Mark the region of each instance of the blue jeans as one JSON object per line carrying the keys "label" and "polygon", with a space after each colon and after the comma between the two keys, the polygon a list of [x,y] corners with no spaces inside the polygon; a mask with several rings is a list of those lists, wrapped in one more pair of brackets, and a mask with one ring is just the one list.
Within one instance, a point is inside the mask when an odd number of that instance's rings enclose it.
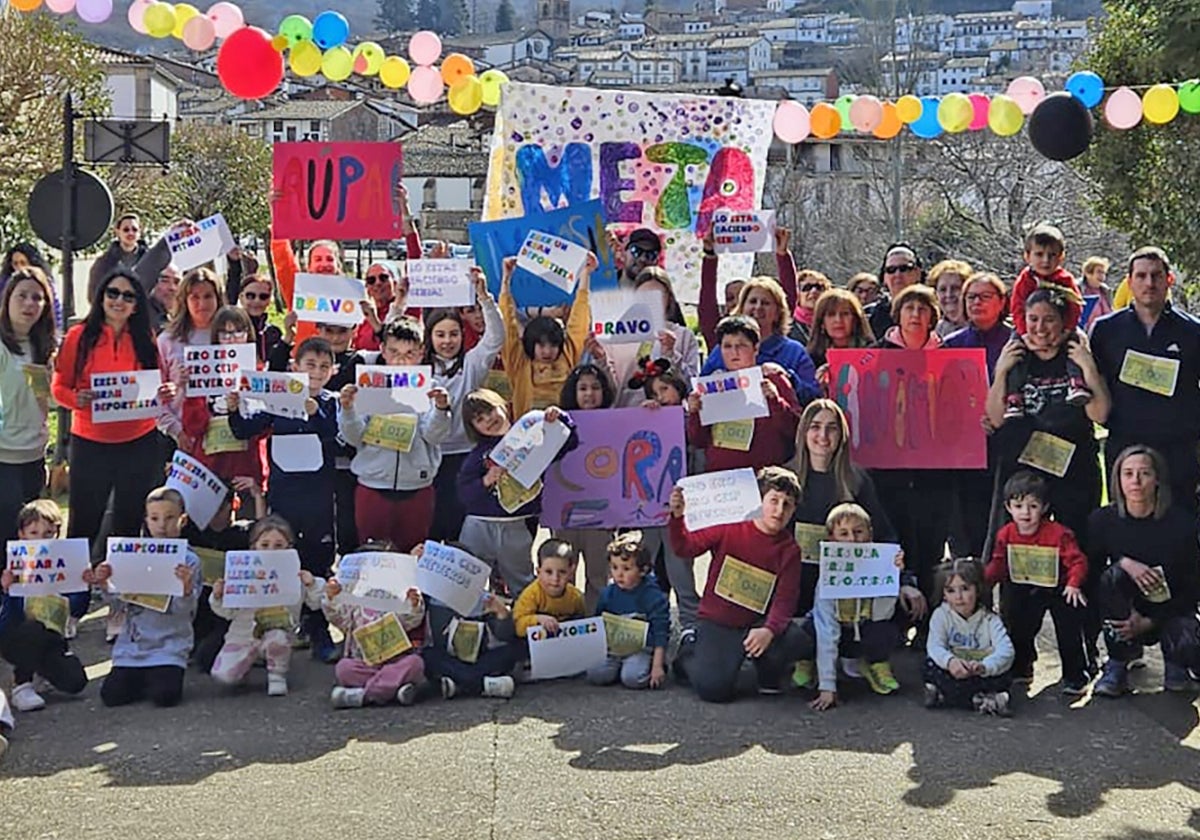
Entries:
{"label": "blue jeans", "polygon": [[639,652],[625,657],[609,656],[604,663],[587,670],[587,680],[594,685],[609,685],[619,680],[626,688],[637,689],[646,688],[649,684],[653,661],[652,651],[647,648]]}

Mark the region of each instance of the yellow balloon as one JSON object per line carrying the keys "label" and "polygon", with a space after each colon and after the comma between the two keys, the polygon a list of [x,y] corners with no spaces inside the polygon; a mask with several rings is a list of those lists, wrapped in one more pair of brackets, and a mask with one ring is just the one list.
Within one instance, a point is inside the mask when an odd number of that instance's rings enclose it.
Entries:
{"label": "yellow balloon", "polygon": [[1147,122],[1155,124],[1164,124],[1174,119],[1180,110],[1180,103],[1178,95],[1174,87],[1167,84],[1156,84],[1147,90],[1143,96],[1143,117]]}
{"label": "yellow balloon", "polygon": [[948,133],[960,133],[967,130],[973,120],[974,110],[972,103],[964,93],[948,93],[939,103],[937,111],[937,119],[940,126]]}
{"label": "yellow balloon", "polygon": [[897,115],[902,123],[906,124],[910,124],[917,121],[921,116],[923,107],[920,99],[912,95],[904,95],[899,98],[896,103],[896,109]]}
{"label": "yellow balloon", "polygon": [[1006,95],[995,95],[989,105],[988,125],[996,135],[1004,137],[1011,136],[1019,132],[1024,122],[1024,115],[1017,101]]}
{"label": "yellow balloon", "polygon": [[451,86],[448,93],[448,104],[453,112],[463,115],[470,115],[479,110],[483,103],[483,85],[477,76],[471,74],[457,79]]}
{"label": "yellow balloon", "polygon": [[500,101],[502,86],[508,83],[509,79],[506,74],[499,70],[489,69],[479,77],[482,87],[482,103],[491,107],[496,107]]}
{"label": "yellow balloon", "polygon": [[316,74],[321,70],[323,57],[319,48],[312,41],[301,41],[292,48],[289,55],[289,66],[295,74],[302,77],[310,77]]}
{"label": "yellow balloon", "polygon": [[169,3],[163,2],[154,2],[147,7],[143,19],[143,25],[150,36],[157,38],[165,38],[171,35],[175,27],[175,7]]}
{"label": "yellow balloon", "polygon": [[338,46],[325,51],[321,63],[322,74],[329,80],[335,82],[344,80],[351,75],[353,68],[353,60],[351,51],[343,46]]}
{"label": "yellow balloon", "polygon": [[175,5],[174,9],[175,13],[175,22],[171,34],[178,39],[182,39],[183,35],[183,28],[187,21],[199,14],[199,10],[194,6],[187,3],[180,3]]}
{"label": "yellow balloon", "polygon": [[385,86],[391,89],[398,89],[403,87],[407,82],[411,74],[411,68],[407,60],[398,56],[389,56],[383,62],[379,71],[380,80]]}

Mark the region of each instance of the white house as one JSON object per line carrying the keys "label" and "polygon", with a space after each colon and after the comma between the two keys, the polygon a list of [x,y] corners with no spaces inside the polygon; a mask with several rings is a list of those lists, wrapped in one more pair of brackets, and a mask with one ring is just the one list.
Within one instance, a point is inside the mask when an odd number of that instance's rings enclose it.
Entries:
{"label": "white house", "polygon": [[828,21],[826,28],[827,36],[827,43],[841,45],[854,45],[860,41],[860,31],[864,23],[863,19],[858,17],[838,16]]}
{"label": "white house", "polygon": [[884,90],[889,92],[895,90],[920,96],[934,96],[939,94],[939,70],[949,59],[941,53],[923,52],[886,54],[880,59],[881,74]]}
{"label": "white house", "polygon": [[688,82],[704,81],[708,79],[707,71],[709,54],[708,46],[712,39],[707,33],[695,33],[665,34],[648,37],[643,46],[647,51],[656,52],[680,62],[680,80]]}
{"label": "white house", "polygon": [[799,41],[800,32],[797,18],[784,18],[763,22],[759,27],[761,34],[773,44]]}
{"label": "white house", "polygon": [[1012,11],[1021,18],[1036,18],[1046,20],[1051,20],[1053,12],[1053,0],[1015,0],[1012,7]]}
{"label": "white house", "polygon": [[716,39],[709,44],[707,74],[709,81],[720,82],[730,78],[742,85],[748,84],[750,79],[761,71],[769,69],[771,65],[771,43],[763,36],[743,36]]}
{"label": "white house", "polygon": [[978,90],[980,86],[980,80],[988,74],[988,58],[984,56],[952,58],[937,70],[937,95],[943,95],[953,92],[967,93]]}
{"label": "white house", "polygon": [[154,59],[110,49],[94,47],[95,53],[105,73],[104,85],[111,98],[110,118],[134,120],[167,120],[173,126],[179,116],[177,98],[184,84],[181,80],[160,66]]}
{"label": "white house", "polygon": [[949,38],[953,27],[953,19],[946,15],[934,14],[911,16],[896,19],[896,51],[901,52],[909,52],[915,50],[927,50],[936,51],[940,49],[944,41]]}
{"label": "white house", "polygon": [[677,60],[659,52],[644,51],[580,50],[577,57],[577,80],[581,83],[604,86],[624,86],[669,85],[680,81],[681,66]]}
{"label": "white house", "polygon": [[839,95],[839,84],[836,72],[831,67],[811,69],[772,69],[756,73],[752,80],[756,87],[775,87],[784,89],[791,98],[809,107],[819,101],[836,99]]}
{"label": "white house", "polygon": [[549,61],[552,40],[548,34],[539,29],[518,32],[489,34],[446,38],[446,52],[461,52],[492,67],[505,67],[531,60]]}
{"label": "white house", "polygon": [[998,12],[970,13],[956,15],[953,20],[953,50],[956,54],[967,54],[986,52],[996,43],[1008,41],[1014,39],[1017,16],[1014,12]]}

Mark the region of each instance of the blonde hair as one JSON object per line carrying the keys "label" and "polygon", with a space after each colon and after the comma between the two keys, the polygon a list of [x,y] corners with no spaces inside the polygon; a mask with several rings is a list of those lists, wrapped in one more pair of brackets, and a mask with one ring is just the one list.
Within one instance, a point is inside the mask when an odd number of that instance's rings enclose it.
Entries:
{"label": "blonde hair", "polygon": [[1112,264],[1109,259],[1099,256],[1090,256],[1083,262],[1081,272],[1085,276],[1096,268],[1101,268],[1106,274]]}
{"label": "blonde hair", "polygon": [[1155,474],[1157,484],[1152,518],[1157,520],[1165,516],[1172,503],[1167,463],[1161,453],[1151,447],[1141,444],[1134,444],[1121,451],[1115,460],[1111,472],[1110,479],[1111,483],[1110,498],[1115,502],[1119,517],[1124,518],[1128,515],[1125,497],[1120,481],[1120,472],[1125,460],[1135,456],[1143,456],[1149,459]]}
{"label": "blonde hair", "polygon": [[62,512],[56,503],[50,499],[36,499],[26,504],[20,509],[17,519],[17,530],[19,531],[36,521],[43,521],[60,531],[63,524]]}
{"label": "blonde hair", "polygon": [[943,274],[951,273],[960,276],[965,283],[966,279],[973,274],[971,266],[967,263],[960,260],[949,259],[938,262],[934,267],[929,270],[926,283],[930,286],[936,288],[938,278]]}
{"label": "blonde hair", "polygon": [[811,401],[805,408],[798,423],[795,439],[796,474],[800,482],[802,502],[811,469],[811,463],[805,441],[807,432],[821,411],[829,411],[834,414],[839,426],[839,441],[830,464],[830,473],[834,480],[836,499],[842,502],[853,502],[863,482],[863,474],[853,464],[850,458],[849,429],[846,415],[835,401],[824,397]]}
{"label": "blonde hair", "polygon": [[852,502],[845,502],[835,506],[826,517],[826,531],[831,535],[838,524],[844,521],[849,520],[863,524],[867,529],[869,533],[874,533],[870,515],[862,506]]}
{"label": "blonde hair", "polygon": [[763,340],[771,335],[788,333],[791,326],[791,312],[782,288],[776,279],[766,276],[758,276],[747,279],[739,294],[737,304],[731,314],[743,315],[745,303],[750,293],[754,290],[763,290],[773,297],[778,307],[780,314],[778,324],[766,326],[759,325]]}

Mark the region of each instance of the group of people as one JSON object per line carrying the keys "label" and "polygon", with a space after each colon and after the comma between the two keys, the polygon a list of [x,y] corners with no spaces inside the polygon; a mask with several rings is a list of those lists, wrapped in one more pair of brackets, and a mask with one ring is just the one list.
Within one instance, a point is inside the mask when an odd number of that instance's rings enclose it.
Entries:
{"label": "group of people", "polygon": [[[811,689],[816,710],[837,704],[839,669],[886,696],[899,688],[889,660],[906,643],[922,652],[925,703],[1007,714],[1012,684],[1032,678],[1036,637],[1048,609],[1061,651],[1063,693],[1118,696],[1128,688],[1127,669],[1147,644],[1161,644],[1168,690],[1187,690],[1200,664],[1196,493],[1200,472],[1200,321],[1171,305],[1172,267],[1161,249],[1141,248],[1128,261],[1129,304],[1119,307],[1096,272],[1081,286],[1065,268],[1064,235],[1042,224],[1025,241],[1025,268],[1012,284],[955,260],[925,270],[918,250],[902,242],[887,249],[878,272],[839,289],[820,271],[795,269],[785,229],[776,232],[777,278],[757,276],[718,286],[718,254],[705,241],[696,334],[689,328],[662,259],[663,241],[649,228],[614,238],[622,287],[659,293],[666,326],[642,345],[607,344],[592,333],[588,263],[569,307],[523,309],[512,295],[515,258],[506,259],[497,303],[477,269],[474,306],[409,309],[407,279],[398,264],[382,260],[367,267],[360,326],[267,320],[272,300],[290,301],[300,263],[290,242],[272,241],[273,278],[247,254],[233,253],[224,279],[207,266],[179,273],[164,239],[146,248],[135,216],[126,216],[92,278],[91,309],[62,339],[46,266],[9,254],[0,305],[0,519],[19,540],[56,538],[63,518],[43,495],[49,400],[71,411],[68,536],[92,540],[93,562],[77,594],[53,604],[7,596],[0,611],[0,653],[15,669],[12,705],[20,712],[43,707],[34,677],[74,694],[87,684],[69,644],[96,588],[109,603],[114,667],[100,691],[104,704],[179,702],[189,661],[223,685],[240,682],[264,658],[269,695],[286,695],[290,650],[303,645],[335,668],[331,703],[340,708],[470,694],[511,697],[529,656],[525,631],[604,612],[646,621],[646,646],[587,671],[591,682],[659,688],[671,672],[706,701],[733,700],[746,662],[754,663],[759,692]],[[493,448],[531,410],[566,429],[561,457],[578,445],[578,411],[678,407],[685,416],[689,473],[753,468],[763,505],[751,521],[688,531],[685,493],[671,493],[667,525],[620,533],[600,528],[559,528],[537,545],[542,483],[526,488],[490,459]],[[853,464],[848,418],[830,393],[829,349],[982,348],[991,384],[985,405],[971,406],[988,435],[988,467],[979,470],[865,470]],[[346,600],[335,559],[363,548],[419,552],[426,539],[452,544],[493,567],[492,591],[466,616],[413,588],[391,613]],[[303,373],[309,386],[305,418],[245,413],[237,390],[216,398],[187,394],[184,356],[187,346],[253,343],[260,368]],[[296,548],[301,560],[302,599],[290,608],[244,610],[224,606],[224,580],[202,573],[203,553]],[[817,597],[819,541],[897,543],[900,585],[894,597],[834,601]],[[104,534],[187,538],[190,549],[175,568],[184,594],[164,599],[108,592]],[[355,369],[363,364],[432,366],[429,411],[380,417],[359,410]],[[94,374],[160,370],[157,418],[98,423],[91,415]],[[701,375],[761,367],[766,417],[702,425]],[[225,503],[205,529],[189,522],[184,497],[163,485],[163,467],[176,449],[200,461],[230,487]],[[337,243],[320,241],[307,247],[306,271],[339,276],[343,269]],[[320,453],[315,466],[280,456],[280,438],[303,438]],[[749,573],[772,582],[764,599],[740,597],[726,582]],[[397,621],[412,647],[380,652],[378,630]],[[1102,507],[1097,426],[1105,426],[1109,505]],[[401,200],[409,258],[421,257],[421,242]],[[711,554],[705,585],[698,587],[692,562]],[[466,625],[483,641],[472,649],[453,642]],[[994,585],[1000,584],[1000,615],[990,609]]]}

